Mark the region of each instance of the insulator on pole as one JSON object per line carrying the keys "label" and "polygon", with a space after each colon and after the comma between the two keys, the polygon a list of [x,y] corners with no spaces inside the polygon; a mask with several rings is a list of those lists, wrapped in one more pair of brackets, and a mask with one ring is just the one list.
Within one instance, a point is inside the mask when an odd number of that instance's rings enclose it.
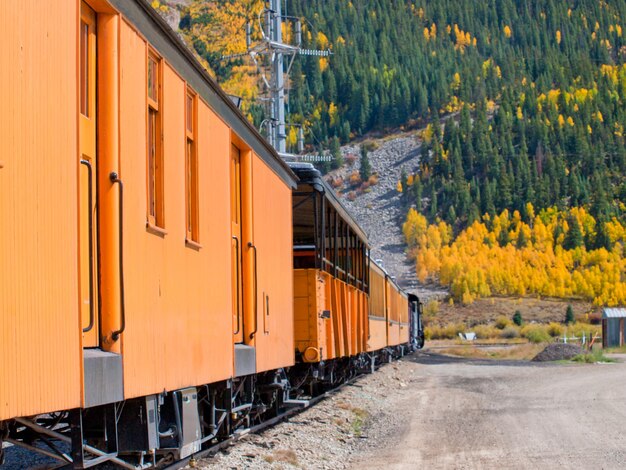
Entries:
{"label": "insulator on pole", "polygon": [[265,33],[267,38],[271,38],[273,36],[271,35],[272,29],[272,15],[271,11],[269,9],[265,10],[265,28],[266,32]]}
{"label": "insulator on pole", "polygon": [[295,42],[297,47],[301,46],[302,38],[302,32],[301,21],[297,19],[295,26]]}
{"label": "insulator on pole", "polygon": [[298,134],[298,153],[299,153],[303,152],[304,148],[304,135],[303,128],[301,127],[299,127]]}

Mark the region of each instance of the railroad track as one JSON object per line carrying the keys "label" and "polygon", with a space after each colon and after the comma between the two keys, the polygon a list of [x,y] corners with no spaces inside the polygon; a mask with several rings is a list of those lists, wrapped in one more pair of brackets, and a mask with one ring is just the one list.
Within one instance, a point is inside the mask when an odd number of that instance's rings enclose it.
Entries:
{"label": "railroad track", "polygon": [[280,415],[258,424],[247,429],[242,432],[216,444],[209,448],[205,449],[198,453],[175,462],[163,468],[166,470],[176,470],[181,469],[195,461],[216,455],[221,450],[233,445],[250,434],[254,434],[271,427],[310,408],[321,401],[332,396],[337,393],[345,387],[350,385],[364,374],[361,374],[320,395],[307,400],[308,403],[293,408],[286,411]]}

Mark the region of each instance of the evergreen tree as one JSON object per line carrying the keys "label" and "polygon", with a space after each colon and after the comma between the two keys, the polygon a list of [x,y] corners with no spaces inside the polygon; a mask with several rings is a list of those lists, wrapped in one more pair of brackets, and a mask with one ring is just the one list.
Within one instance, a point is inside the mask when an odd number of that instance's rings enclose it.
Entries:
{"label": "evergreen tree", "polygon": [[577,218],[573,216],[569,216],[567,221],[568,223],[569,229],[566,235],[562,246],[566,249],[573,249],[584,245],[584,241],[582,231],[579,223]]}
{"label": "evergreen tree", "polygon": [[367,181],[371,175],[371,166],[369,161],[368,152],[365,145],[361,145],[361,150],[360,171],[359,173],[362,181]]}
{"label": "evergreen tree", "polygon": [[335,169],[342,167],[344,163],[343,155],[342,154],[339,140],[336,136],[331,139],[330,152],[333,158],[331,165],[332,168]]}
{"label": "evergreen tree", "polygon": [[566,326],[575,322],[575,318],[573,309],[571,305],[568,305],[566,310],[565,321]]}

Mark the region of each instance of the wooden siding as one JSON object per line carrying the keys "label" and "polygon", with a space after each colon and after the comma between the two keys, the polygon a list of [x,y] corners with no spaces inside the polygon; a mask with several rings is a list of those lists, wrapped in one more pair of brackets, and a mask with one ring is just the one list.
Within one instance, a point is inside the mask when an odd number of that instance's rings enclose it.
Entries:
{"label": "wooden siding", "polygon": [[[257,303],[256,334],[253,342],[256,347],[257,372],[290,366],[294,364],[294,322],[292,261],[292,214],[291,189],[257,156],[252,153],[252,195],[253,201],[252,240],[257,250]],[[253,289],[252,284],[245,284],[244,291]],[[267,310],[269,298],[269,315]],[[244,246],[248,245],[245,238]]]}
{"label": "wooden siding", "polygon": [[0,27],[2,31],[2,53],[0,57],[0,200],[0,337],[0,420],[80,406],[82,360],[79,329],[80,323],[78,308],[77,181],[78,170],[77,125],[77,62],[78,2],[56,1],[42,2],[0,1]]}
{"label": "wooden siding", "polygon": [[[308,347],[315,348],[320,352],[320,356],[314,359],[303,358],[305,362],[314,362],[359,354],[367,349],[367,341],[369,333],[368,314],[368,298],[366,294],[325,272],[315,269],[299,269],[294,272],[295,286],[294,304],[295,308],[295,338],[298,351],[304,353]],[[330,311],[330,318],[320,318],[324,310]]]}
{"label": "wooden siding", "polygon": [[163,84],[165,199],[165,235],[153,233],[146,228],[146,65],[147,43],[127,24],[122,22],[121,35],[121,126],[121,177],[125,183],[125,230],[126,300],[127,330],[122,336],[125,394],[127,398],[207,383],[231,377],[233,369],[230,237],[229,172],[230,130],[202,101],[198,103],[199,221],[200,250],[186,246],[184,174],[185,162],[185,88],[183,80],[164,62]]}

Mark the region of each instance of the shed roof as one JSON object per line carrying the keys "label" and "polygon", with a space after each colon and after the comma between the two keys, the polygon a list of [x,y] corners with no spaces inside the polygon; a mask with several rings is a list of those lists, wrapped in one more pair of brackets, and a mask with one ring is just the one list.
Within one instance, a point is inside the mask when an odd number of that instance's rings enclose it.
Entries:
{"label": "shed roof", "polygon": [[604,308],[602,318],[626,318],[626,308]]}

